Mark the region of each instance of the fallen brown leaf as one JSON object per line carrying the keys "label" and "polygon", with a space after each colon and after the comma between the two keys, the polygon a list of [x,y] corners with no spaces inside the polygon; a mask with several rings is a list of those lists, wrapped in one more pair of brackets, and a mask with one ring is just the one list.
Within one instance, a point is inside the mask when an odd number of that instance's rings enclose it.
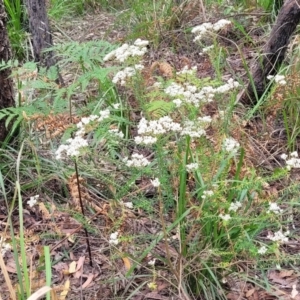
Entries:
{"label": "fallen brown leaf", "polygon": [[90,273],[89,274],[87,280],[83,283],[82,288],[83,289],[89,286],[91,282],[92,282],[94,278],[94,274]]}
{"label": "fallen brown leaf", "polygon": [[64,285],[63,291],[60,294],[59,300],[65,300],[68,293],[70,289],[70,281],[68,278]]}

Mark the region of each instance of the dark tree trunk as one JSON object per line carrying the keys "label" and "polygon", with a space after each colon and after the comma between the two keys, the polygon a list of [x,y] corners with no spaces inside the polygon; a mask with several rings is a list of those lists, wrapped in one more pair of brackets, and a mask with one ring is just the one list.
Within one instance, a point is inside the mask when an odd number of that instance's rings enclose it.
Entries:
{"label": "dark tree trunk", "polygon": [[48,18],[46,9],[46,5],[45,0],[26,0],[25,2],[28,14],[29,23],[29,27],[32,38],[32,42],[34,54],[34,58],[36,62],[40,62],[41,65],[48,68],[55,65],[55,61],[54,56],[52,51],[43,52],[43,50],[53,46],[52,37]]}
{"label": "dark tree trunk", "polygon": [[[40,66],[46,67],[47,69],[56,64],[53,51],[43,51],[48,48],[53,46],[52,35],[51,36],[50,26],[47,14],[46,5],[46,0],[25,0],[25,2],[28,14],[30,32],[32,36],[32,41],[35,61],[39,62]],[[57,69],[58,75],[57,83],[63,84],[63,80],[59,73]]]}
{"label": "dark tree trunk", "polygon": [[[13,92],[13,81],[10,76],[12,71],[8,68],[0,71],[0,109],[11,107],[15,105],[14,101]],[[4,61],[6,62],[11,59],[11,50],[7,32],[6,27],[7,18],[4,7],[3,0],[0,0],[0,61]],[[5,126],[5,120],[0,120],[0,142],[3,142],[7,136],[9,130]]]}
{"label": "dark tree trunk", "polygon": [[288,44],[290,38],[300,21],[300,0],[286,0],[279,12],[276,22],[271,32],[269,40],[264,47],[262,56],[257,61],[252,71],[252,75],[254,86],[249,81],[247,89],[241,94],[240,100],[243,104],[254,105],[257,101],[264,93],[266,91],[266,87],[268,83],[266,77],[269,75],[274,75],[284,59]]}

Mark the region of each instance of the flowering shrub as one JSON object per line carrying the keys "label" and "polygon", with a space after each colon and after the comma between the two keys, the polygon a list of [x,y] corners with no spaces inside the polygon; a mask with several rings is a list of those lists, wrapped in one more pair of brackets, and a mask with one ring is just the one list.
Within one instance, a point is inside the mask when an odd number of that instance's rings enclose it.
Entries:
{"label": "flowering shrub", "polygon": [[[257,233],[268,226],[268,222],[256,223],[257,216],[261,214],[265,220],[281,218],[283,210],[275,201],[268,199],[269,206],[259,212],[252,210],[255,195],[261,192],[264,181],[256,176],[250,177],[243,168],[244,150],[241,142],[230,136],[231,126],[223,126],[229,118],[232,107],[213,113],[208,108],[212,103],[217,106],[229,99],[233,99],[231,106],[235,103],[235,96],[240,84],[231,77],[227,81],[212,79],[198,79],[197,74],[197,67],[184,67],[176,72],[172,78],[153,77],[155,82],[148,86],[143,81],[144,72],[148,70],[141,60],[147,51],[148,42],[138,39],[131,45],[125,44],[105,56],[104,60],[110,64],[122,63],[123,70],[109,75],[116,89],[133,96],[140,105],[136,118],[127,122],[125,132],[120,125],[121,115],[130,115],[130,103],[104,103],[102,110],[80,120],[72,137],[57,148],[56,159],[83,157],[96,144],[91,162],[93,169],[101,169],[105,173],[103,181],[107,180],[110,186],[114,184],[119,188],[110,188],[123,212],[142,207],[145,193],[152,194],[148,205],[152,210],[158,202],[162,212],[174,207],[176,215],[172,221],[177,224],[181,255],[191,258],[202,251],[209,253],[229,253],[234,257],[243,252],[255,256],[269,254],[288,241],[289,232],[269,232],[266,245],[261,246],[261,242],[256,241]],[[195,41],[199,41],[209,33],[215,34],[232,23],[222,20],[214,24],[206,23],[193,29],[193,33],[197,34]],[[118,220],[113,232],[109,236],[108,243],[121,248],[126,238],[122,235],[122,221]],[[294,152],[289,155],[282,155],[288,169],[300,167],[298,153]],[[213,51],[217,44],[203,49],[204,54]],[[278,84],[284,84],[284,77],[273,77]],[[94,133],[102,127],[101,135]],[[98,136],[100,143],[92,143]],[[109,152],[114,159],[108,160]],[[149,109],[156,105],[157,111]],[[142,182],[142,186],[137,186],[137,182]],[[209,263],[215,263],[208,258]],[[114,149],[111,144],[117,145]]]}
{"label": "flowering shrub", "polygon": [[195,27],[192,29],[192,33],[196,34],[196,37],[194,38],[194,42],[196,42],[202,39],[207,36],[208,33],[212,33],[217,32],[231,25],[231,21],[223,19],[222,19],[217,22],[213,24],[208,22],[209,23],[204,23],[200,25]]}

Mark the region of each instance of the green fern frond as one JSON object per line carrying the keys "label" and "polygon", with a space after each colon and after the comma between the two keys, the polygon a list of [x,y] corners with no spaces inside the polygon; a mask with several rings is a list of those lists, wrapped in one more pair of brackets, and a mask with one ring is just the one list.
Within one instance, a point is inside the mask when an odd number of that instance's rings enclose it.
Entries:
{"label": "green fern frond", "polygon": [[61,58],[60,62],[64,65],[70,63],[78,63],[80,64],[84,63],[85,68],[90,68],[97,63],[102,63],[105,55],[115,49],[118,45],[113,45],[106,41],[101,40],[99,41],[90,41],[83,43],[73,42],[58,45],[47,49],[49,51],[55,51]]}
{"label": "green fern frond", "polygon": [[153,118],[159,118],[167,115],[173,110],[175,106],[174,103],[161,100],[156,100],[158,101],[153,101],[146,105],[145,109],[148,114]]}

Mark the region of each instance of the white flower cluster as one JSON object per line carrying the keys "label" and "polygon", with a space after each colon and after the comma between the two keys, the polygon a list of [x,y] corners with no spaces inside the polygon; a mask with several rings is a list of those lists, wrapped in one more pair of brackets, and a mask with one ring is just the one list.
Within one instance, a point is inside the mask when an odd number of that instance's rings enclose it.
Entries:
{"label": "white flower cluster", "polygon": [[106,119],[110,116],[110,112],[109,109],[104,110],[99,112],[99,116],[95,115],[91,115],[88,117],[83,117],[80,122],[76,125],[78,130],[77,131],[74,138],[69,138],[64,145],[60,145],[56,152],[55,151],[56,159],[59,160],[63,159],[66,157],[75,157],[79,156],[81,148],[86,147],[88,146],[88,142],[82,137],[86,134],[86,127],[92,122],[98,122],[98,123]]}
{"label": "white flower cluster", "polygon": [[74,138],[69,138],[64,145],[60,145],[56,152],[55,151],[56,159],[59,160],[60,160],[66,157],[64,156],[71,157],[75,157],[79,156],[81,148],[89,146],[88,145],[88,141],[83,138],[79,136],[75,136]]}
{"label": "white flower cluster", "polygon": [[288,237],[286,236],[290,234],[289,230],[284,233],[283,234],[282,230],[280,230],[278,231],[273,234],[269,233],[267,237],[269,239],[275,242],[283,243],[288,242]]}
{"label": "white flower cluster", "polygon": [[148,121],[144,118],[141,119],[138,125],[138,132],[139,136],[135,137],[135,143],[138,144],[142,144],[149,145],[154,143],[157,141],[157,137],[154,136],[164,134],[171,132],[177,132],[182,130],[182,129],[180,124],[175,122],[168,116],[164,116],[157,120],[154,120]]}
{"label": "white flower cluster", "polygon": [[234,202],[233,201],[230,205],[230,206],[228,210],[231,211],[236,212],[241,206],[242,208],[242,203],[238,201]]}
{"label": "white flower cluster", "polygon": [[209,33],[216,32],[220,31],[221,29],[225,28],[230,25],[231,25],[231,21],[223,19],[222,19],[217,22],[213,24],[209,22],[208,23],[204,23],[195,27],[192,29],[192,33],[196,34],[196,37],[194,38],[194,42],[200,40]]}
{"label": "white flower cluster", "polygon": [[178,109],[182,104],[182,100],[178,98],[171,101],[175,104],[175,105]]}
{"label": "white flower cluster", "polygon": [[160,186],[160,182],[158,178],[153,179],[155,180],[150,180],[152,185],[155,187],[159,187]]}
{"label": "white flower cluster", "polygon": [[154,88],[160,88],[162,85],[162,83],[160,82],[156,82],[151,86]]}
{"label": "white flower cluster", "polygon": [[270,202],[269,203],[269,208],[267,212],[267,213],[271,213],[272,212],[276,214],[279,214],[283,212],[283,210],[276,204],[278,203]]}
{"label": "white flower cluster", "polygon": [[120,83],[121,86],[123,86],[126,84],[126,80],[129,78],[133,77],[136,73],[144,68],[144,66],[140,64],[138,64],[133,67],[127,67],[123,70],[116,73],[112,80],[112,82],[116,84],[119,83]]}
{"label": "white flower cluster", "polygon": [[205,53],[209,52],[214,49],[214,45],[209,45],[211,46],[208,46],[202,49],[202,52]]}
{"label": "white flower cluster", "polygon": [[136,144],[152,145],[153,144],[157,142],[157,137],[147,136],[136,136],[134,139]]}
{"label": "white flower cluster", "polygon": [[32,208],[37,202],[38,198],[39,200],[39,195],[36,195],[29,198],[31,199],[27,201],[27,204],[30,205],[28,206]]}
{"label": "white flower cluster", "polygon": [[259,252],[257,253],[262,255],[266,253],[268,249],[264,246],[263,246],[259,248],[257,252]]}
{"label": "white flower cluster", "polygon": [[[164,92],[169,95],[173,97],[181,95],[183,95],[184,91],[185,91],[184,87],[183,87],[180,85],[174,82],[172,82],[168,87],[164,89]],[[196,88],[195,89],[196,91]]]}
{"label": "white flower cluster", "polygon": [[215,89],[215,93],[218,94],[223,94],[229,92],[229,91],[239,87],[241,85],[236,81],[235,81],[231,78],[229,79],[228,79],[227,83],[216,88]]}
{"label": "white flower cluster", "polygon": [[224,221],[229,221],[231,218],[232,217],[228,214],[223,215],[225,214],[219,214],[219,217]]}
{"label": "white flower cluster", "polygon": [[200,197],[203,199],[205,199],[214,195],[214,192],[211,190],[206,190],[208,191],[203,191],[203,195]]}
{"label": "white flower cluster", "polygon": [[293,151],[295,152],[290,153],[290,157],[288,160],[288,156],[287,154],[283,154],[282,153],[281,158],[286,161],[286,166],[288,170],[291,170],[293,168],[300,168],[300,158],[299,160],[297,151]]}
{"label": "white flower cluster", "polygon": [[231,153],[236,154],[239,148],[240,148],[240,144],[234,139],[230,137],[228,138],[226,138],[223,142],[223,150],[225,150],[227,152]]}
{"label": "white flower cluster", "polygon": [[209,116],[205,116],[203,117],[198,117],[198,122],[202,123],[200,124],[206,126],[208,124],[212,122],[212,118]]}
{"label": "white flower cluster", "polygon": [[135,144],[141,144],[150,145],[156,143],[157,139],[156,135],[160,135],[165,134],[172,132],[179,132],[181,136],[189,136],[192,138],[198,138],[206,134],[205,130],[212,120],[210,116],[198,117],[196,121],[185,121],[183,125],[175,122],[168,116],[164,116],[157,120],[148,121],[144,118],[141,119],[138,125],[138,132],[139,136],[135,137]]}
{"label": "white flower cluster", "polygon": [[182,70],[177,72],[176,71],[176,75],[190,74],[194,74],[197,70],[197,66],[193,66],[192,68],[187,67],[189,66],[184,66]]}
{"label": "white flower cluster", "polygon": [[148,262],[149,267],[150,266],[155,266],[156,258],[153,259]]}
{"label": "white flower cluster", "polygon": [[231,78],[225,84],[220,86],[216,88],[209,86],[204,87],[199,91],[195,85],[186,84],[183,86],[173,82],[166,88],[163,90],[166,94],[172,97],[177,97],[173,101],[176,107],[180,107],[184,103],[192,104],[197,107],[199,107],[200,103],[207,103],[213,101],[216,94],[222,94],[226,93],[235,88],[239,87],[239,83]]}
{"label": "white flower cluster", "polygon": [[104,58],[104,61],[107,61],[115,59],[117,61],[121,62],[121,63],[125,61],[130,57],[134,57],[136,56],[140,57],[144,55],[147,51],[147,47],[146,47],[149,43],[149,41],[138,39],[134,42],[133,46],[126,43],[124,44],[120,47],[107,54]]}
{"label": "white flower cluster", "polygon": [[199,168],[199,164],[197,163],[191,163],[186,165],[186,170],[189,172],[196,170]]}
{"label": "white flower cluster", "polygon": [[4,256],[5,254],[6,253],[12,249],[11,245],[8,243],[3,242],[3,238],[1,237],[0,241],[1,249],[1,255]]}
{"label": "white flower cluster", "polygon": [[272,76],[274,75],[268,75],[267,78],[269,80],[275,79],[274,80],[277,84],[278,82],[278,84],[283,86],[287,84],[286,79],[285,81],[285,76],[283,75],[278,75]]}
{"label": "white flower cluster", "polygon": [[87,133],[86,130],[87,125],[88,125],[92,122],[97,122],[99,123],[105,119],[109,118],[110,114],[109,108],[105,110],[99,112],[99,116],[95,115],[91,115],[88,117],[83,117],[80,122],[78,122],[76,126],[78,129],[76,133],[74,134],[77,136],[82,137]]}
{"label": "white flower cluster", "polygon": [[115,233],[110,234],[109,244],[116,245],[118,245],[119,241],[118,237],[119,233],[117,232],[113,232]]}
{"label": "white flower cluster", "polygon": [[124,138],[124,136],[123,132],[116,128],[112,129],[110,129],[109,132],[111,134],[117,137],[118,138],[122,138],[120,139]]}
{"label": "white flower cluster", "polygon": [[200,124],[197,122],[189,121],[188,119],[183,125],[183,126],[182,130],[180,134],[183,136],[189,136],[192,138],[199,138],[206,135],[205,127]]}
{"label": "white flower cluster", "polygon": [[120,108],[121,104],[122,103],[116,103],[112,105],[115,110],[116,108],[116,110]]}
{"label": "white flower cluster", "polygon": [[133,203],[131,202],[123,202],[121,199],[120,204],[125,206],[125,207],[129,209],[133,209]]}
{"label": "white flower cluster", "polygon": [[135,153],[131,155],[131,160],[128,159],[128,157],[124,158],[123,161],[126,165],[126,166],[130,167],[134,167],[139,168],[148,166],[150,163],[151,162],[144,157],[144,156],[140,154]]}

